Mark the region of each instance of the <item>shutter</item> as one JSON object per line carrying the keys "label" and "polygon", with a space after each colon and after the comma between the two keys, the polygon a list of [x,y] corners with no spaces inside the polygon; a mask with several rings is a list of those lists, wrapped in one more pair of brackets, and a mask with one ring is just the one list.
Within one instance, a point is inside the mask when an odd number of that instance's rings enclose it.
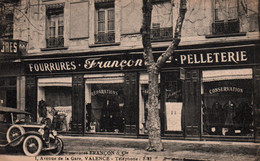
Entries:
{"label": "shutter", "polygon": [[33,121],[36,121],[37,117],[37,81],[35,76],[30,76],[26,77],[26,98],[25,107],[25,111],[32,113],[33,119]]}
{"label": "shutter", "polygon": [[188,136],[199,136],[200,130],[200,102],[201,98],[200,93],[200,77],[199,70],[187,70],[186,73],[186,78],[184,82],[184,89],[183,87],[184,93],[184,97],[183,95],[184,101],[184,117],[185,131],[185,135]]}
{"label": "shutter", "polygon": [[255,136],[256,142],[260,142],[260,66],[256,66],[254,70],[255,75],[254,86],[254,109],[255,109],[254,115],[255,121],[254,119],[255,123]]}
{"label": "shutter", "polygon": [[84,93],[85,89],[84,82],[84,75],[73,75],[72,80],[72,131],[83,132],[84,112]]}
{"label": "shutter", "polygon": [[89,31],[88,20],[89,16],[88,18],[89,7],[88,2],[89,1],[85,2],[71,3],[70,10],[70,37],[71,39],[82,38],[87,38],[89,35]]}
{"label": "shutter", "polygon": [[136,135],[138,130],[136,129],[138,129],[137,124],[138,126],[138,115],[139,117],[138,110],[138,74],[136,73],[125,73],[124,87],[125,103],[125,133],[130,134]]}

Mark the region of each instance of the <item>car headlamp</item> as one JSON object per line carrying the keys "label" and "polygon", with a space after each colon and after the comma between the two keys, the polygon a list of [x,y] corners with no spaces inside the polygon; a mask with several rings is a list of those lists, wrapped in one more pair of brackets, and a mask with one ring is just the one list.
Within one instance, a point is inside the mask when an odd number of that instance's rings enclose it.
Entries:
{"label": "car headlamp", "polygon": [[57,131],[56,130],[52,130],[52,132],[53,136],[57,136]]}
{"label": "car headlamp", "polygon": [[44,129],[41,128],[37,131],[42,135],[44,135]]}

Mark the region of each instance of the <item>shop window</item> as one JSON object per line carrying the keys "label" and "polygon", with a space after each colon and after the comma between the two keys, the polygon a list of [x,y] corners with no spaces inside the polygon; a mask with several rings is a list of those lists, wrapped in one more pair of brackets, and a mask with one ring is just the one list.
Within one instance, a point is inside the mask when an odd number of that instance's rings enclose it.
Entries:
{"label": "shop window", "polygon": [[253,136],[253,120],[252,97],[253,86],[252,79],[252,69],[240,69],[242,70],[218,71],[203,71],[202,92],[202,112],[203,124],[202,126],[204,135],[210,135],[233,136]]}
{"label": "shop window", "polygon": [[214,23],[212,24],[212,28],[213,34],[219,35],[220,34],[226,34],[239,33],[239,28],[238,9],[238,1],[236,0],[215,0],[215,5],[214,3],[215,9],[215,13],[214,11],[215,16],[214,19]]}
{"label": "shop window", "polygon": [[86,107],[86,122],[85,120],[86,126],[86,131],[89,132],[97,132],[120,133],[124,133],[125,131],[125,118],[127,114],[124,107],[124,99],[123,84],[119,83],[107,83],[103,84],[87,84],[86,86],[87,90],[86,97],[87,102]]}
{"label": "shop window", "polygon": [[114,6],[114,2],[110,2],[108,3],[96,3],[96,24],[95,39],[95,43],[98,44],[114,43],[115,41],[115,15]]}
{"label": "shop window", "polygon": [[62,4],[46,5],[47,9],[46,14],[47,14],[46,31],[46,47],[48,48],[63,47],[64,45],[64,5],[62,2]]}
{"label": "shop window", "polygon": [[52,128],[60,132],[66,132],[71,130],[72,110],[72,78],[70,77],[62,77],[58,78],[40,78],[38,81],[38,119],[36,119],[40,122],[45,120],[49,120],[50,123]]}
{"label": "shop window", "polygon": [[173,72],[165,73],[163,76],[164,84],[164,88],[165,108],[165,115],[166,113],[165,120],[165,130],[170,132],[181,132],[182,130],[181,124],[182,114],[183,103],[182,100],[182,81],[178,78],[180,78],[180,73],[176,71],[177,72]]}
{"label": "shop window", "polygon": [[152,41],[163,41],[172,40],[173,36],[172,19],[172,15],[171,17],[172,11],[172,6],[170,1],[165,1],[159,0],[161,1],[155,1],[153,4],[152,19],[151,38]]}

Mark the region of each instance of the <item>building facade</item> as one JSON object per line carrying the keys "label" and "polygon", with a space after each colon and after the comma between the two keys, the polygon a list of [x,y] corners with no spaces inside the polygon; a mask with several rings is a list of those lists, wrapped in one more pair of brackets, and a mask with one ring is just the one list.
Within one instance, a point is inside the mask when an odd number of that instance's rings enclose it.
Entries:
{"label": "building facade", "polygon": [[[146,137],[147,131],[145,127],[147,114],[146,108],[148,89],[148,76],[142,55],[143,50],[140,30],[142,23],[142,1],[138,0],[127,1],[119,0],[22,0],[17,2],[22,6],[20,10],[23,14],[14,15],[15,21],[14,38],[28,42],[27,51],[13,61],[18,61],[21,81],[21,92],[23,92],[24,102],[23,108],[32,113],[38,122],[46,116],[51,119],[53,128],[65,134],[106,135]],[[172,139],[232,140],[259,141],[260,80],[258,5],[258,1],[216,0],[188,1],[186,17],[183,26],[182,39],[179,48],[166,63],[160,72],[160,115],[162,126],[162,136]],[[175,24],[178,13],[179,1],[163,0],[156,0],[153,4],[151,34],[154,55],[157,59],[167,48],[173,37]],[[11,73],[1,69],[2,72]]]}

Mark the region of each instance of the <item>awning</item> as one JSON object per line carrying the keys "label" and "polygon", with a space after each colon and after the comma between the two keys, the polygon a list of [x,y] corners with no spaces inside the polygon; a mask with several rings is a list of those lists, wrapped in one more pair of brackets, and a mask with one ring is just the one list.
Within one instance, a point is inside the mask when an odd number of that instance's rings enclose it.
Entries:
{"label": "awning", "polygon": [[38,85],[39,87],[54,86],[59,86],[72,87],[72,77],[58,77],[56,78],[42,78],[38,79]]}
{"label": "awning", "polygon": [[244,69],[237,69],[219,70],[211,70],[203,71],[202,74],[202,81],[205,82],[219,81],[224,80],[244,79],[252,79],[253,77],[252,69],[248,68]]}
{"label": "awning", "polygon": [[124,74],[120,73],[113,73],[111,74],[88,74],[84,75],[84,79],[85,77],[86,79],[85,83],[88,84],[101,84],[118,83],[124,83]]}

